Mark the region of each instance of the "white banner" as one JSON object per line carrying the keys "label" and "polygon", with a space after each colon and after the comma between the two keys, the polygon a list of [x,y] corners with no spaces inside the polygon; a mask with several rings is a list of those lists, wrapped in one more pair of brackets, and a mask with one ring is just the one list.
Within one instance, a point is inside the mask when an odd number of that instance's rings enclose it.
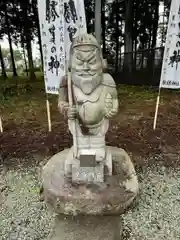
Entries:
{"label": "white banner", "polygon": [[65,28],[65,44],[66,58],[68,61],[69,57],[69,51],[71,43],[74,37],[75,37],[80,33],[86,33],[87,31],[86,21],[85,14],[84,0],[64,0],[64,10]]}
{"label": "white banner", "polygon": [[86,21],[85,16],[84,1],[80,0],[38,0],[38,9],[40,26],[41,36],[41,41],[43,50],[44,72],[45,85],[46,93],[54,94],[58,94],[60,80],[65,73],[65,58],[69,59],[68,58],[69,54],[69,50],[72,39],[80,32],[86,32]]}
{"label": "white banner", "polygon": [[163,88],[168,88],[175,89],[180,88],[180,0],[172,0],[169,19],[165,48],[162,69],[160,83],[160,87]]}

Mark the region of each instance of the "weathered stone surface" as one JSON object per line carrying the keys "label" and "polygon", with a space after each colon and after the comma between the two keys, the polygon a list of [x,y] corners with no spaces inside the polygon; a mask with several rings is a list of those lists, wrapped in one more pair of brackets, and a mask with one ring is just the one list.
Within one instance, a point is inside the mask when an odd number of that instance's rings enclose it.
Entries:
{"label": "weathered stone surface", "polygon": [[112,217],[113,216],[75,216],[77,217],[61,215],[57,217],[56,221],[53,235],[51,236],[51,240],[120,240],[121,238],[122,227],[121,226],[121,218],[116,216]]}
{"label": "weathered stone surface", "polygon": [[[109,126],[109,119],[115,116],[118,111],[118,100],[117,96],[116,85],[111,75],[103,72],[104,68],[104,62],[102,54],[101,47],[94,36],[91,34],[81,34],[74,39],[71,46],[68,65],[69,65],[67,76],[62,79],[60,87],[58,105],[60,112],[68,116],[68,123],[70,131],[73,136],[73,143],[72,154],[66,155],[65,166],[65,175],[67,176],[72,175],[72,182],[78,182],[79,180],[85,183],[92,181],[95,183],[100,181],[103,182],[104,178],[103,170],[106,166],[107,174],[112,175],[112,160],[111,155],[107,155],[105,144],[105,136]],[[82,174],[82,169],[78,163],[81,157],[82,157],[81,152],[87,149],[95,153],[94,157],[95,163],[93,164],[98,165],[100,161],[103,162],[103,167],[102,165],[89,168],[89,172],[85,165],[84,172],[86,171],[86,174]],[[89,155],[89,160],[93,158],[91,152]],[[82,162],[87,163],[87,158]]]}
{"label": "weathered stone surface", "polygon": [[[123,213],[132,202],[138,193],[138,182],[134,167],[128,155],[124,150],[113,147],[106,147],[105,138],[109,125],[109,119],[115,116],[118,111],[118,99],[116,85],[111,75],[103,72],[104,68],[104,63],[101,48],[94,36],[90,34],[83,34],[76,37],[72,42],[68,64],[68,72],[60,84],[58,106],[60,112],[68,116],[68,123],[69,129],[73,137],[73,145],[70,149],[66,149],[52,157],[44,167],[42,174],[44,199],[54,210],[58,216],[54,233],[52,240],[120,240],[119,215]],[[66,214],[66,219],[63,218]]]}
{"label": "weathered stone surface", "polygon": [[128,155],[124,150],[114,147],[107,147],[112,154],[113,164],[113,175],[111,176],[105,175],[105,182],[96,184],[73,184],[72,181],[65,176],[64,168],[66,156],[69,152],[69,148],[59,153],[52,157],[49,161],[44,167],[42,176],[43,182],[44,192],[43,192],[45,200],[54,208],[55,212],[59,214],[76,215],[80,214],[93,215],[100,215],[119,214],[123,213],[126,209],[132,202],[136,196],[138,192],[138,182],[134,167]]}

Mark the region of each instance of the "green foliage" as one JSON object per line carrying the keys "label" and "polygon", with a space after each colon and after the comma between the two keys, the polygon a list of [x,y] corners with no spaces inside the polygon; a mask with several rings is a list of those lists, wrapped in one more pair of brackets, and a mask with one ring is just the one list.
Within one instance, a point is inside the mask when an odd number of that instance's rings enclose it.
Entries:
{"label": "green foliage", "polygon": [[[0,103],[3,103],[4,101],[8,101],[13,97],[21,95],[25,95],[30,94],[35,91],[42,92],[44,93],[44,82],[42,74],[42,72],[36,72],[36,82],[31,83],[29,82],[27,77],[26,76],[16,77],[15,79],[13,78],[9,78],[8,80],[4,81],[0,81]],[[12,76],[12,73],[11,74]]]}
{"label": "green foliage", "polygon": [[[101,0],[102,6],[102,38],[103,52],[111,65],[116,64],[117,69],[121,69],[123,59],[121,51],[125,45],[125,41],[127,38],[125,30],[128,25],[131,32],[128,37],[133,46],[134,51],[143,49],[154,48],[156,45],[157,33],[161,34],[163,45],[166,33],[166,29],[164,29],[162,33],[156,30],[158,23],[158,19],[157,10],[161,1],[163,0],[115,0],[109,1],[105,0]],[[31,77],[33,72],[40,69],[34,69],[32,55],[31,42],[38,38],[38,42],[40,45],[40,34],[38,14],[37,4],[37,0],[0,0],[0,39],[8,35],[14,44],[18,46],[19,45],[24,49],[24,53],[18,50],[14,50],[12,55],[8,49],[3,50],[3,56],[8,58],[11,63],[11,68],[12,70],[13,61],[17,62],[21,59],[28,60],[28,62],[24,64],[31,70]],[[84,0],[85,6],[87,25],[88,32],[94,33],[95,17],[95,0]],[[132,1],[133,8],[128,14],[128,18],[126,12],[127,3]],[[168,17],[170,5],[170,1],[168,0],[165,3],[165,13]],[[153,62],[154,58],[153,54],[149,54],[147,57]],[[133,57],[135,62],[137,56],[134,53]],[[26,57],[26,50],[28,55]]]}
{"label": "green foliage", "polygon": [[[12,61],[11,57],[10,50],[9,48],[2,48],[1,51],[2,49],[2,53],[3,57],[7,59],[9,64],[10,64],[9,70],[12,70]],[[15,49],[14,51],[13,49],[14,57],[15,62],[18,62],[23,59],[23,56],[21,51],[17,49]],[[6,69],[7,71],[7,68]]]}
{"label": "green foliage", "polygon": [[[41,68],[39,67],[34,67],[33,71],[36,72],[40,72],[41,70]],[[26,69],[28,70],[24,69],[23,72],[31,72],[33,70],[31,69]]]}

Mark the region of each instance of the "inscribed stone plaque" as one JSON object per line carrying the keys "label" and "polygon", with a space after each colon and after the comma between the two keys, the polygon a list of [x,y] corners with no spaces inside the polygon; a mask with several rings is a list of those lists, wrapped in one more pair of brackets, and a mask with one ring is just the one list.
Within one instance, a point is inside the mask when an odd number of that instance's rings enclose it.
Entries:
{"label": "inscribed stone plaque", "polygon": [[80,155],[80,167],[95,167],[96,165],[96,156],[94,155]]}

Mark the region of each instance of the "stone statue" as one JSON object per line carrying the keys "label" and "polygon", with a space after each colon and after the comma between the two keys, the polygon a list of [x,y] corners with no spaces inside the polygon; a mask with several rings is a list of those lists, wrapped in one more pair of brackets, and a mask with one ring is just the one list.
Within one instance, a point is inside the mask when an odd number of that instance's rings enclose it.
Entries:
{"label": "stone statue", "polygon": [[72,177],[73,181],[95,182],[99,181],[104,182],[104,169],[107,174],[112,175],[112,157],[110,152],[106,149],[105,142],[105,135],[108,129],[109,123],[108,119],[115,116],[118,111],[118,101],[116,87],[115,83],[111,75],[103,72],[105,70],[106,66],[102,56],[101,49],[96,39],[90,33],[76,37],[71,47],[70,53],[69,66],[70,87],[72,92],[72,99],[73,105],[69,106],[68,95],[68,79],[67,75],[63,80],[60,87],[59,98],[58,104],[60,112],[66,114],[69,119],[69,128],[73,136],[75,146],[70,151],[67,157],[66,166],[66,174]]}
{"label": "stone statue", "polygon": [[61,113],[68,117],[68,123],[70,131],[73,137],[73,146],[69,149],[65,149],[52,157],[44,167],[42,172],[43,194],[45,201],[53,208],[57,215],[52,240],[82,240],[86,239],[101,240],[119,240],[122,230],[119,216],[126,211],[127,207],[132,203],[138,192],[138,181],[134,167],[128,154],[122,149],[116,147],[106,146],[105,139],[105,135],[109,126],[109,119],[115,116],[118,111],[118,101],[116,87],[115,83],[111,75],[105,73],[106,65],[103,59],[100,46],[94,37],[89,34],[76,36],[71,46],[67,75],[62,79],[59,92],[58,107]]}

